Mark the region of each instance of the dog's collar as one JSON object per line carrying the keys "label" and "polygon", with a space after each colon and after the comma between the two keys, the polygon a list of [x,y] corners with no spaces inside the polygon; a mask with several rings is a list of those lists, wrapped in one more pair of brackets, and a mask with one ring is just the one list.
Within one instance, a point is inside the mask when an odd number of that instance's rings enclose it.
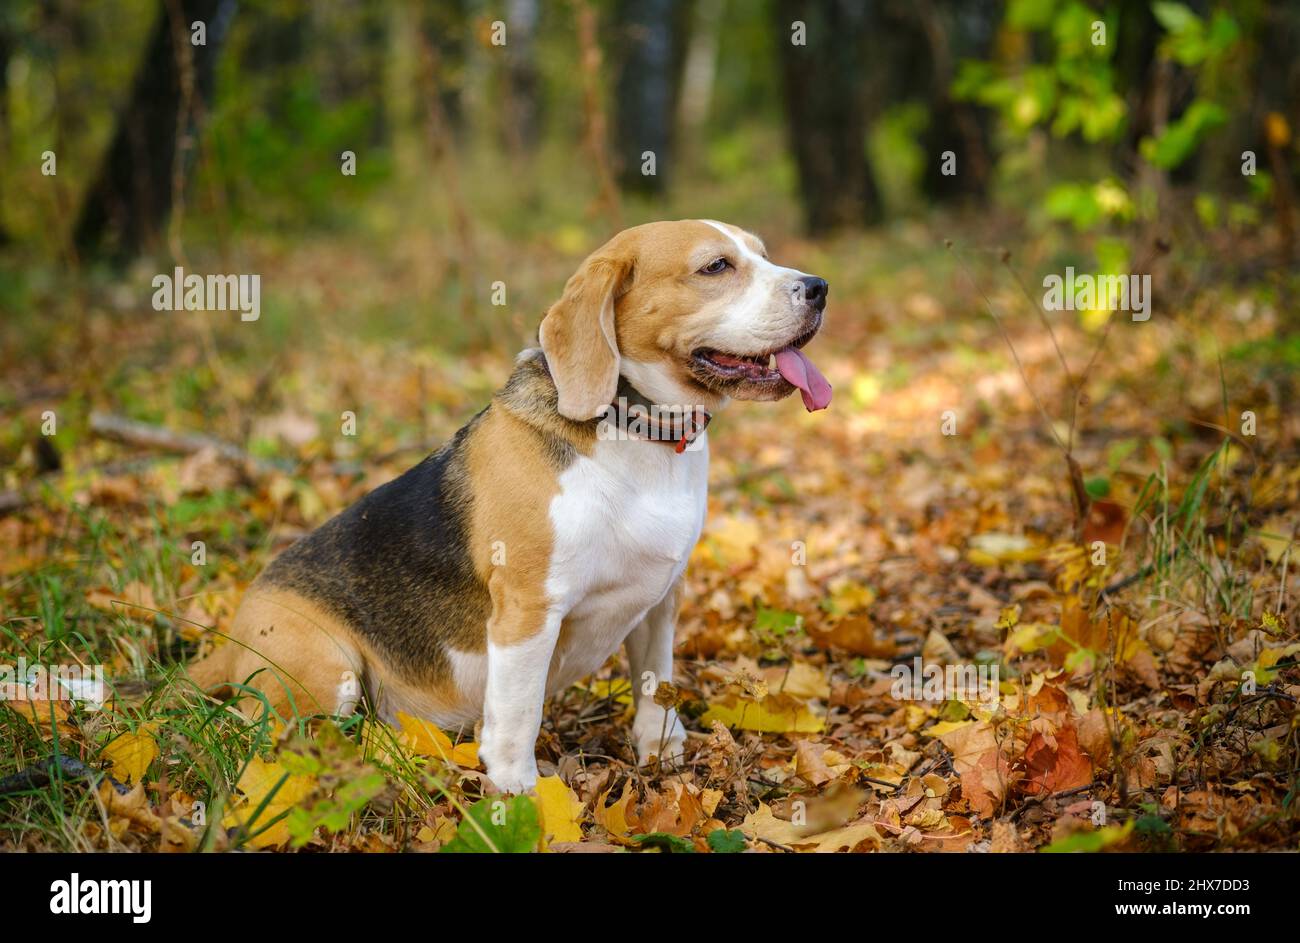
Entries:
{"label": "dog's collar", "polygon": [[618,429],[635,438],[647,439],[672,446],[677,454],[681,454],[707,429],[712,417],[708,410],[698,406],[683,410],[674,410],[669,407],[652,403],[625,378],[620,376],[615,400],[598,420],[610,422]]}
{"label": "dog's collar", "polygon": [[[712,418],[710,411],[699,406],[683,411],[652,403],[625,378],[620,375],[615,399],[601,415],[592,420],[593,424],[608,422],[615,430],[632,438],[656,441],[672,447],[677,454],[681,454],[704,433]],[[535,353],[549,379],[554,382],[545,354],[538,348]]]}

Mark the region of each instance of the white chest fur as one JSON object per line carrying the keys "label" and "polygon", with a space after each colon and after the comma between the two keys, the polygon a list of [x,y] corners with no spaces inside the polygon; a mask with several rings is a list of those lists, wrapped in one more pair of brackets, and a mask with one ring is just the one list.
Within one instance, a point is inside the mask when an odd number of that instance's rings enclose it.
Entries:
{"label": "white chest fur", "polygon": [[[635,440],[598,441],[592,456],[580,456],[559,477],[560,490],[549,507],[554,539],[546,590],[552,612],[563,617],[562,628],[553,652],[541,651],[522,656],[525,662],[535,657],[541,663],[519,667],[524,673],[546,670],[546,695],[553,694],[599,669],[651,609],[672,590],[701,534],[707,503],[708,446],[706,433],[692,450],[678,454],[664,443]],[[448,650],[460,703],[456,709],[393,701],[389,714],[400,708],[448,726],[472,722],[479,716],[488,679],[488,657],[485,653]]]}
{"label": "white chest fur", "polygon": [[559,477],[560,493],[551,501],[550,514],[555,539],[546,589],[553,606],[566,614],[563,631],[552,661],[548,681],[549,694],[598,669],[654,605],[661,601],[679,579],[702,528],[707,502],[708,444],[705,435],[694,449],[679,454],[663,443],[636,440],[598,441],[592,456],[581,456]]}

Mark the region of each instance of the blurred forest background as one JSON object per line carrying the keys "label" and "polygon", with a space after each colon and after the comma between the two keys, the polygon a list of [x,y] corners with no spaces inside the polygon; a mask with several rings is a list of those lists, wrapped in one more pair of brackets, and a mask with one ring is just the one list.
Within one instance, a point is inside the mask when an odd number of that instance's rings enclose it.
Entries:
{"label": "blurred forest background", "polygon": [[[1293,247],[1299,14],[1290,4],[1035,0],[907,3],[674,0],[575,2],[304,3],[215,0],[85,4],[17,1],[0,18],[0,127],[4,165],[0,238],[18,261],[77,265],[177,258],[183,250],[235,256],[249,240],[349,232],[372,244],[406,227],[434,234],[454,257],[426,279],[441,301],[475,306],[498,239],[542,238],[575,253],[615,226],[695,207],[813,234],[927,218],[945,208],[997,209],[1034,234],[1064,223],[1103,269],[1153,233],[1214,258],[1271,223],[1285,244],[1249,253],[1270,264]],[[6,279],[6,302],[40,288],[11,273]],[[355,178],[339,173],[344,151],[357,154]],[[196,20],[205,23],[204,46],[186,43]],[[1258,171],[1243,173],[1243,151],[1253,152]],[[951,151],[956,172],[944,175],[942,154]],[[41,157],[57,154],[56,178]]]}
{"label": "blurred forest background", "polygon": [[[835,823],[837,847],[1176,847],[1295,846],[1297,786],[1293,535],[1298,495],[1296,195],[1300,177],[1300,4],[1143,0],[441,0],[432,3],[280,0],[9,0],[0,13],[0,651],[33,660],[107,662],[122,702],[117,714],[28,716],[0,705],[0,773],[30,771],[61,750],[107,768],[122,787],[99,803],[37,786],[0,810],[0,842],[70,848],[315,844],[318,822],[221,837],[187,817],[195,796],[256,797],[245,776],[278,739],[264,727],[192,723],[202,703],[167,671],[210,642],[268,556],[440,443],[485,403],[580,259],[623,226],[662,218],[715,217],[759,232],[777,259],[830,280],[829,327],[810,349],[837,388],[831,412],[808,418],[790,404],[739,405],[715,425],[712,513],[682,620],[685,711],[725,764],[700,754],[698,777],[658,793],[639,779],[614,823],[610,792],[628,780],[614,688],[561,704],[542,761],[582,802],[574,839],[630,847],[636,827],[704,845],[704,831],[738,829],[765,849],[807,846],[782,803],[845,783],[874,786]],[[1046,710],[1063,735],[1046,747],[1020,718],[913,714],[877,686],[892,660],[925,647],[927,658],[990,662],[1059,696]],[[468,761],[442,770],[440,794],[359,733],[389,801],[344,808],[352,846],[437,848],[450,840],[476,787]],[[729,748],[709,721],[718,705],[738,673],[811,666],[789,726],[735,723]],[[1155,301],[1147,324],[1104,310],[1038,312],[1043,275],[1150,273]],[[153,310],[151,279],[177,265],[189,273],[260,273],[262,315]],[[1257,668],[1273,693],[1244,702],[1223,662]],[[1107,831],[1051,795],[1109,802],[1119,824]],[[793,538],[815,551],[807,571],[782,562]],[[1098,539],[1114,551],[1094,573],[1078,561]],[[574,772],[581,751],[624,760]],[[956,411],[959,435],[940,435],[943,411]],[[113,815],[128,784],[150,787]],[[345,410],[357,418],[356,436],[338,432]],[[928,799],[902,803],[925,776]]]}

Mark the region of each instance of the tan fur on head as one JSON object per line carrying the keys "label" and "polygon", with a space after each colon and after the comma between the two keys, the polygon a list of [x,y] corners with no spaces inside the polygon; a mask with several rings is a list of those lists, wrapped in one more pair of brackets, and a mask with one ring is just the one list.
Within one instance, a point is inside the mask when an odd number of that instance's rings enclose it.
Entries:
{"label": "tan fur on head", "polygon": [[712,220],[680,220],[645,224],[622,231],[585,260],[541,322],[540,341],[558,391],[558,412],[569,420],[586,421],[599,415],[615,396],[620,373],[653,402],[716,409],[729,399],[779,399],[795,389],[773,371],[758,382],[712,369],[699,358],[709,352],[761,359],[797,341],[803,344],[820,326],[820,308],[807,304],[802,293],[805,273],[771,263],[763,243],[750,232]]}
{"label": "tan fur on head", "polygon": [[624,240],[621,234],[587,259],[567,283],[562,296],[548,311],[540,327],[540,340],[559,394],[558,411],[567,418],[582,421],[594,418],[612,401],[617,387],[620,358],[615,329],[615,299],[632,270],[633,259],[621,244]]}

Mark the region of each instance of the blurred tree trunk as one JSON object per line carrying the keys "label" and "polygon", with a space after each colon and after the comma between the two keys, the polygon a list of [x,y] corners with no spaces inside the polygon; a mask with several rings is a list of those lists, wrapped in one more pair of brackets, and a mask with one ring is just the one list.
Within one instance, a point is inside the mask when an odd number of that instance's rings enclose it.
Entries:
{"label": "blurred tree trunk", "polygon": [[256,28],[247,31],[247,40],[240,52],[240,72],[257,77],[266,85],[260,99],[266,114],[277,125],[294,121],[293,106],[296,90],[294,81],[302,75],[301,66],[314,39],[311,10],[306,4],[273,4],[257,12]]}
{"label": "blurred tree trunk", "polygon": [[465,110],[463,100],[468,54],[468,41],[473,30],[471,0],[437,0],[420,6],[421,29],[431,46],[437,62],[439,104],[448,129],[453,137],[459,140],[463,135],[465,123]]}
{"label": "blurred tree trunk", "polygon": [[678,134],[674,147],[676,164],[680,167],[695,166],[709,137],[707,127],[710,117],[718,70],[721,33],[726,12],[726,0],[696,0],[693,4],[682,70],[677,112]]}
{"label": "blurred tree trunk", "polygon": [[679,100],[679,118],[686,132],[694,133],[705,124],[709,116],[717,70],[721,30],[725,11],[725,0],[700,0],[695,6],[688,34]]}
{"label": "blurred tree trunk", "polygon": [[1162,120],[1158,116],[1163,109],[1154,99],[1158,84],[1157,73],[1160,67],[1156,59],[1156,48],[1161,29],[1147,4],[1132,4],[1120,6],[1115,38],[1114,74],[1117,92],[1125,98],[1129,119],[1114,160],[1124,179],[1132,179],[1139,168],[1138,144],[1142,137],[1152,134]]}
{"label": "blurred tree trunk", "polygon": [[[1197,72],[1158,52],[1164,32],[1148,4],[1123,4],[1119,6],[1113,75],[1117,93],[1124,97],[1129,117],[1111,159],[1132,192],[1154,194],[1155,213],[1140,218],[1140,244],[1151,244],[1168,238],[1189,202],[1176,193],[1175,187],[1195,184],[1203,164],[1204,147],[1198,147],[1174,168],[1163,168],[1141,158],[1141,144],[1145,138],[1159,138],[1173,122],[1177,121],[1195,100]],[[1185,5],[1208,22],[1209,0],[1185,0]],[[1158,257],[1152,260],[1153,267],[1161,264]]]}
{"label": "blurred tree trunk", "polygon": [[1300,4],[1265,5],[1261,12],[1256,30],[1257,52],[1252,61],[1254,93],[1251,125],[1259,154],[1267,147],[1264,131],[1267,115],[1273,113],[1284,116],[1294,136],[1300,129],[1300,57],[1296,54],[1300,46]]}
{"label": "blurred tree trunk", "polygon": [[[990,59],[1003,5],[995,0],[923,0],[908,7],[922,35],[921,54],[928,67],[928,96],[926,100],[929,122],[922,141],[926,159],[921,183],[923,192],[936,203],[965,199],[985,200],[992,171],[990,128],[991,112],[967,102],[955,102],[950,91],[959,61],[966,59]],[[942,155],[950,150],[955,157],[956,174],[945,174]],[[905,61],[899,74],[908,74]]]}
{"label": "blurred tree trunk", "polygon": [[[160,235],[185,176],[194,138],[211,103],[215,77],[215,65],[236,6],[234,0],[163,0],[155,26],[143,54],[130,97],[118,120],[117,128],[95,179],[84,198],[74,233],[75,246],[84,253],[100,250],[111,240],[113,253],[120,258],[131,258]],[[191,24],[197,20],[206,24],[206,45],[191,45]]]}
{"label": "blurred tree trunk", "polygon": [[[1296,161],[1296,139],[1300,132],[1300,58],[1294,53],[1300,46],[1300,5],[1266,5],[1260,16],[1256,33],[1257,48],[1253,60],[1253,100],[1247,139],[1241,150],[1254,150],[1258,173],[1266,169],[1273,175],[1273,206],[1278,235],[1278,273],[1291,272],[1296,259],[1297,193],[1300,188],[1300,161]],[[1288,334],[1300,333],[1300,308],[1292,298],[1291,280],[1283,278],[1280,282],[1285,303],[1281,305],[1283,330]]]}
{"label": "blurred tree trunk", "polygon": [[311,70],[305,74],[315,79],[321,91],[322,102],[328,106],[338,107],[362,101],[369,107],[365,143],[380,146],[388,139],[387,118],[382,102],[384,87],[384,60],[388,46],[388,18],[382,6],[361,0],[349,0],[344,3],[324,4],[312,7]]}
{"label": "blurred tree trunk", "polygon": [[[8,100],[7,74],[10,60],[14,50],[15,32],[9,20],[14,14],[6,8],[0,11],[0,166],[9,163],[10,118]],[[0,247],[11,241],[3,225],[3,208],[0,204]],[[0,187],[0,197],[5,193],[4,189]]]}
{"label": "blurred tree trunk", "polygon": [[[620,64],[615,93],[615,155],[620,184],[624,190],[659,195],[666,190],[672,170],[676,104],[689,15],[688,5],[680,0],[622,0],[615,6],[616,55]],[[653,154],[653,173],[645,173],[646,152]]]}
{"label": "blurred tree trunk", "polygon": [[540,138],[541,116],[541,82],[536,60],[536,40],[540,12],[538,0],[508,0],[507,9],[508,40],[505,49],[505,83],[504,136],[507,148],[517,161],[526,159],[536,148]]}
{"label": "blurred tree trunk", "polygon": [[[857,0],[777,0],[773,8],[784,91],[788,136],[798,170],[801,198],[807,226],[812,233],[878,221],[881,215],[880,196],[867,160],[868,98],[863,66],[879,54],[880,37],[871,37],[871,27],[878,5]],[[803,46],[793,42],[796,21],[803,23]]]}

